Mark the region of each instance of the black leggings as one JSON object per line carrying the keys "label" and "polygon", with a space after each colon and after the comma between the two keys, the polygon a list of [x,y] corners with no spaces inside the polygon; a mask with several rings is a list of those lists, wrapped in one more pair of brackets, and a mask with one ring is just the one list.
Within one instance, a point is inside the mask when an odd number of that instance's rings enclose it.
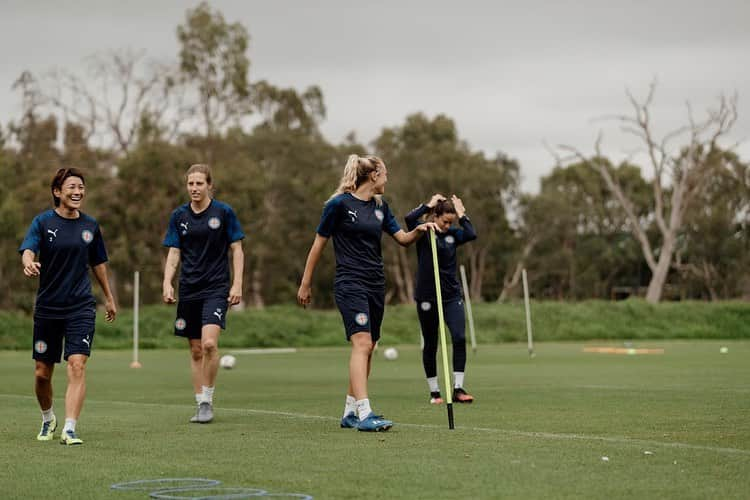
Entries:
{"label": "black leggings", "polygon": [[[417,310],[421,327],[424,343],[422,354],[423,367],[427,378],[435,377],[437,373],[436,357],[438,345],[439,321],[437,303],[433,301],[418,301]],[[443,312],[446,325],[450,331],[452,339],[452,346],[453,372],[464,372],[466,360],[465,317],[462,299],[456,299],[449,302],[443,302]]]}

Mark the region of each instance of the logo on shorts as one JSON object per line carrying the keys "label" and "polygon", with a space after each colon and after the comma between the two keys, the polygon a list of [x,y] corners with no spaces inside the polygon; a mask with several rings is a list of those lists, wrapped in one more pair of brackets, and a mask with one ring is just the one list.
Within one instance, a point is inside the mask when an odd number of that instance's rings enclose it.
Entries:
{"label": "logo on shorts", "polygon": [[217,308],[216,311],[213,312],[213,315],[217,316],[220,322],[222,319],[222,313],[220,308]]}
{"label": "logo on shorts", "polygon": [[455,238],[451,235],[447,235],[444,240],[447,244],[452,245],[455,243]]}
{"label": "logo on shorts", "polygon": [[179,331],[181,331],[185,329],[186,327],[186,321],[182,318],[178,318],[175,322],[175,328]]}
{"label": "logo on shorts", "polygon": [[87,244],[91,243],[93,239],[93,234],[91,231],[87,230],[83,230],[81,234],[81,237],[83,241]]}
{"label": "logo on shorts", "polygon": [[425,301],[420,304],[422,311],[429,311],[431,308],[431,303],[427,301]]}
{"label": "logo on shorts", "polygon": [[208,222],[209,227],[212,229],[217,229],[221,226],[221,222],[219,218],[217,217],[211,217]]}
{"label": "logo on shorts", "polygon": [[90,340],[88,336],[88,334],[86,337],[81,340],[84,342],[89,348],[90,346]]}
{"label": "logo on shorts", "polygon": [[39,340],[41,341],[37,341],[34,345],[34,349],[37,353],[42,354],[46,352],[48,348],[47,343],[43,341]]}
{"label": "logo on shorts", "polygon": [[374,212],[375,215],[378,220],[382,222],[384,218],[384,214],[383,213],[380,209],[376,209]]}
{"label": "logo on shorts", "polygon": [[365,313],[358,313],[355,317],[355,321],[358,325],[363,326],[367,324],[368,320],[368,315]]}

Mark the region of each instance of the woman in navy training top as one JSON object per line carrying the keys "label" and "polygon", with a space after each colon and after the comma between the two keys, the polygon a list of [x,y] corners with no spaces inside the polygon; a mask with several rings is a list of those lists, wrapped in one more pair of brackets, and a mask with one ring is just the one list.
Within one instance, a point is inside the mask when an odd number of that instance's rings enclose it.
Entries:
{"label": "woman in navy training top", "polygon": [[33,356],[35,363],[35,393],[42,412],[42,427],[36,439],[47,442],[54,438],[57,422],[53,409],[52,378],[55,364],[60,362],[64,347],[64,358],[67,362],[68,383],[65,398],[65,422],[59,442],[66,445],[79,445],[83,443],[76,433],[76,424],[83,406],[86,391],[85,374],[86,361],[90,358],[95,329],[96,302],[92,293],[88,269],[91,267],[105,297],[105,317],[108,322],[114,321],[117,309],[107,276],[107,254],[97,220],[79,211],[86,193],[83,173],[74,168],[58,169],[51,183],[51,190],[55,208],[44,212],[35,217],[19,250],[22,255],[23,272],[28,277],[39,277],[39,286],[34,309]]}
{"label": "woman in navy training top", "polygon": [[[245,236],[233,209],[228,205],[211,198],[212,179],[210,166],[203,164],[191,165],[186,174],[186,188],[191,201],[173,210],[163,244],[169,249],[165,265],[163,284],[163,301],[169,304],[177,302],[172,282],[180,262],[179,299],[174,330],[176,336],[187,338],[191,352],[191,379],[197,405],[197,411],[190,421],[194,423],[210,423],[213,419],[213,397],[219,362],[218,341],[221,330],[225,329],[228,307],[241,302],[244,262],[244,254],[241,241]],[[231,288],[228,252],[232,250],[232,271]]]}
{"label": "woman in navy training top", "polygon": [[305,307],[311,302],[311,286],[313,273],[328,239],[333,238],[336,261],[336,274],[334,282],[335,299],[343,320],[347,339],[351,344],[349,367],[349,383],[341,428],[356,428],[361,431],[387,431],[394,423],[372,413],[366,383],[370,372],[373,351],[380,337],[380,329],[384,311],[385,283],[381,247],[381,235],[384,230],[403,246],[409,245],[431,227],[437,229],[434,223],[417,225],[408,234],[402,230],[385,202],[381,199],[387,180],[387,167],[379,157],[350,155],[338,188],[325,205],[319,226],[307,259],[298,294],[298,302]]}
{"label": "woman in navy training top", "polygon": [[[456,255],[457,247],[476,238],[476,234],[461,200],[454,195],[450,201],[439,194],[435,194],[427,204],[422,204],[405,217],[407,228],[416,227],[421,217],[426,215],[429,220],[435,222],[442,232],[437,235],[436,242],[441,292],[445,322],[451,333],[453,349],[453,363],[454,377],[453,400],[459,403],[471,403],[474,399],[463,387],[466,360],[465,321],[461,289],[456,277]],[[438,384],[436,360],[439,324],[432,254],[429,240],[423,239],[417,243],[418,265],[416,280],[415,297],[424,343],[422,356],[424,369],[430,392],[430,403],[435,404],[443,403]],[[461,228],[452,227],[457,218]]]}

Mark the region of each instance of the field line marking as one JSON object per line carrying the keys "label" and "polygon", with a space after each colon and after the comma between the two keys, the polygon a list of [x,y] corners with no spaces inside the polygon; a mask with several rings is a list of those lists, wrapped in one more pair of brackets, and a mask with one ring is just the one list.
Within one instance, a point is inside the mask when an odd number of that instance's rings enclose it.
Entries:
{"label": "field line marking", "polygon": [[[703,451],[750,456],[750,450],[733,448],[708,446],[677,442],[669,442],[628,438],[566,433],[555,433],[539,431],[522,431],[510,429],[475,427],[464,427],[458,426],[456,430],[503,434],[513,436],[559,440],[597,441],[610,443],[651,447],[657,446],[661,447]],[[279,411],[244,408],[216,407],[222,411],[233,413],[268,415],[311,420],[324,420],[338,422],[339,418],[330,416],[314,415]],[[105,404],[125,406],[139,406],[169,408],[193,409],[195,405],[151,403],[124,401],[96,400],[87,399],[86,404]],[[406,423],[396,422],[395,426],[425,429],[445,429],[444,425]],[[0,394],[0,398],[7,398],[36,400],[35,396],[11,394]]]}

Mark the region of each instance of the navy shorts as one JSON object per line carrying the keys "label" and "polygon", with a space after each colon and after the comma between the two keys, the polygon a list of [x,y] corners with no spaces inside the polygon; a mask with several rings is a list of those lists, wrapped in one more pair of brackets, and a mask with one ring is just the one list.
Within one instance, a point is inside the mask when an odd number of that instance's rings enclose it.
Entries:
{"label": "navy shorts", "polygon": [[343,283],[334,285],[335,300],[341,314],[345,329],[347,342],[354,333],[369,332],[374,343],[380,339],[380,331],[384,313],[384,307],[385,289],[370,289],[355,284]]}
{"label": "navy shorts", "polygon": [[202,326],[211,324],[217,325],[223,330],[226,325],[226,315],[229,305],[226,296],[184,301],[179,301],[177,307],[177,317],[174,326],[174,332],[176,336],[192,339],[200,339],[202,336]]}
{"label": "navy shorts", "polygon": [[95,313],[87,314],[61,319],[51,319],[35,317],[33,331],[33,359],[50,364],[59,363],[63,354],[63,343],[64,345],[64,358],[67,362],[70,355],[79,354],[90,356],[95,330]]}

